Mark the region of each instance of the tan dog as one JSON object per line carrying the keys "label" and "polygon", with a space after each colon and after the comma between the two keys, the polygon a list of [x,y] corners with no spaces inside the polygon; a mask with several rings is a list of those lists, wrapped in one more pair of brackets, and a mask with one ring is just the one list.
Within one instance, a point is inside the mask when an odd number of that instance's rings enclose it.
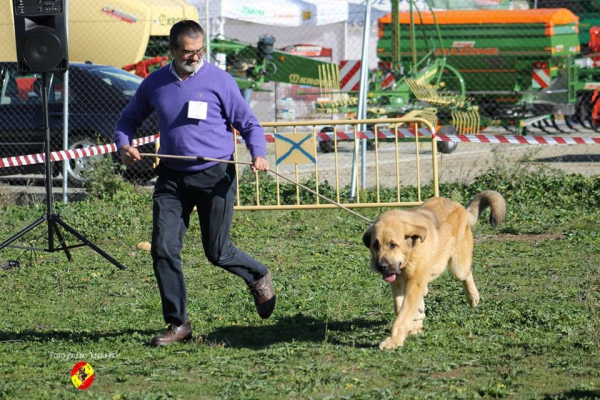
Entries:
{"label": "tan dog", "polygon": [[392,349],[402,345],[408,335],[422,332],[425,313],[424,298],[428,292],[428,284],[444,272],[447,266],[455,277],[462,282],[467,301],[473,307],[478,305],[480,297],[471,272],[473,241],[471,228],[477,221],[481,212],[488,207],[491,207],[490,222],[494,228],[503,221],[506,213],[506,204],[502,195],[494,191],[484,191],[474,197],[467,208],[456,202],[445,198],[432,198],[423,203],[420,207],[408,210],[394,210],[383,213],[366,231],[363,236],[363,242],[371,251],[371,269],[382,275],[383,279],[391,285],[396,317],[390,336],[380,343],[379,349]]}

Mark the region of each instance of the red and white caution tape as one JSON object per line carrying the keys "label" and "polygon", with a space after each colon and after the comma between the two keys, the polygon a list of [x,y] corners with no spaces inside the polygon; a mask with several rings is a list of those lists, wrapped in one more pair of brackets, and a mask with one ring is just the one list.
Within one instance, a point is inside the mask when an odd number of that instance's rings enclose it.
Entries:
{"label": "red and white caution tape", "polygon": [[547,145],[562,145],[585,144],[600,144],[600,137],[575,137],[553,136],[531,136],[509,135],[445,135],[439,134],[438,138],[443,141],[461,142],[511,144]]}
{"label": "red and white caution tape", "polygon": [[[437,138],[442,141],[501,144],[557,145],[592,144],[600,144],[600,137],[531,136],[509,135],[460,135],[438,134]],[[93,147],[51,152],[50,157],[51,162],[94,156],[116,152],[115,143]],[[356,134],[352,132],[320,132],[316,134],[317,141],[331,141],[335,139],[342,141],[354,141],[355,135],[359,139],[375,139],[375,134],[371,131],[357,131]],[[41,153],[28,155],[0,158],[0,168],[21,166],[44,163],[45,154]],[[155,142],[159,138],[159,134],[133,140],[134,147]],[[397,129],[397,138],[414,138],[416,132],[412,129]],[[395,138],[394,130],[377,130],[377,140]],[[423,128],[418,131],[418,137],[431,137],[430,131]],[[275,143],[275,135],[267,133],[265,137],[268,143]],[[243,139],[237,135],[237,143],[244,144]]]}
{"label": "red and white caution tape", "polygon": [[[550,145],[594,144],[600,144],[600,137],[590,137],[540,136],[502,135],[462,135],[436,134],[438,140],[452,142],[461,142],[511,144]],[[355,139],[355,138],[355,132],[317,132],[316,137],[317,141],[331,141],[335,139],[343,141],[350,141]],[[402,128],[397,131],[397,138],[415,138],[415,133],[414,129],[408,129]],[[393,139],[395,136],[393,130],[388,130],[382,129],[377,131],[377,139]],[[371,131],[357,131],[356,136],[359,139],[375,139],[375,134]],[[431,133],[427,128],[419,129],[418,137],[430,137]],[[268,143],[275,143],[275,136],[272,134],[265,134]],[[238,136],[237,142],[243,144],[244,142],[242,138]]]}
{"label": "red and white caution tape", "polygon": [[[348,141],[354,140],[355,136],[354,132],[343,132],[339,131],[335,133],[337,140]],[[329,141],[334,140],[334,132],[317,132],[316,137],[317,141]],[[414,129],[398,129],[398,138],[415,138]],[[371,131],[356,131],[356,137],[359,139],[375,139],[375,134]],[[378,130],[377,139],[387,139],[394,138],[394,133],[390,130]],[[265,138],[268,143],[275,143],[275,135],[270,133],[266,133]],[[419,130],[419,136],[431,136],[430,131],[424,128]],[[246,142],[239,136],[237,136],[237,143],[242,144]]]}
{"label": "red and white caution tape", "polygon": [[[87,157],[101,155],[116,152],[116,145],[114,144],[101,145],[93,147],[68,150],[55,151],[50,153],[50,161],[53,162]],[[38,153],[29,155],[10,157],[0,159],[0,168],[21,166],[44,163],[45,159],[45,153]],[[157,134],[152,136],[136,139],[135,138],[132,144],[135,147],[145,144],[155,142],[159,135]]]}

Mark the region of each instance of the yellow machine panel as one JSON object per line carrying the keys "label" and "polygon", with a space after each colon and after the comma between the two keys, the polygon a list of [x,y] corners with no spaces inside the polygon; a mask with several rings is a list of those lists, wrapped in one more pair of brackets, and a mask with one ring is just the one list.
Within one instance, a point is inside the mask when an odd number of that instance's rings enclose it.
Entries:
{"label": "yellow machine panel", "polygon": [[[142,60],[146,50],[150,36],[168,36],[170,28],[174,23],[184,19],[198,20],[198,9],[183,0],[68,0],[68,49],[70,61],[91,61],[95,63],[112,65],[119,68]],[[16,54],[13,17],[12,0],[0,0],[0,61],[16,61]]]}

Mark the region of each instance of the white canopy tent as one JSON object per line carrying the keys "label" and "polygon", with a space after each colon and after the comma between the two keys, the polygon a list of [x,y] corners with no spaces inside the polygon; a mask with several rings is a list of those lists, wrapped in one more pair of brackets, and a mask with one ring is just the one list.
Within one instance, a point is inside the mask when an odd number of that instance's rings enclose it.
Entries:
{"label": "white canopy tent", "polygon": [[296,44],[315,44],[332,48],[333,52],[333,61],[337,62],[345,57],[346,22],[348,17],[348,2],[340,0],[248,0],[244,2],[236,2],[217,0],[188,0],[188,2],[198,8],[200,24],[204,26],[207,16],[209,20],[209,36],[230,39],[252,44],[256,43],[259,37],[265,35],[273,36],[275,40],[275,48],[282,48]]}
{"label": "white canopy tent", "polygon": [[210,17],[219,17],[266,25],[286,26],[290,27],[297,26],[304,26],[325,25],[345,21],[347,14],[346,1],[334,0],[248,0],[242,3],[217,0],[187,0],[199,9],[202,16],[207,2]]}

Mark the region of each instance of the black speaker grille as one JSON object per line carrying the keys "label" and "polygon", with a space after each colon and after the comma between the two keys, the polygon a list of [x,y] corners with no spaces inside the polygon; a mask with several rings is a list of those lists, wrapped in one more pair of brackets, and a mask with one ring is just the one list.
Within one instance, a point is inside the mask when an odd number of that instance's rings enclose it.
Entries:
{"label": "black speaker grille", "polygon": [[49,32],[42,31],[30,35],[25,41],[23,45],[23,58],[25,62],[32,70],[42,72],[49,72],[54,71],[64,58],[62,46],[60,39],[55,35]]}

